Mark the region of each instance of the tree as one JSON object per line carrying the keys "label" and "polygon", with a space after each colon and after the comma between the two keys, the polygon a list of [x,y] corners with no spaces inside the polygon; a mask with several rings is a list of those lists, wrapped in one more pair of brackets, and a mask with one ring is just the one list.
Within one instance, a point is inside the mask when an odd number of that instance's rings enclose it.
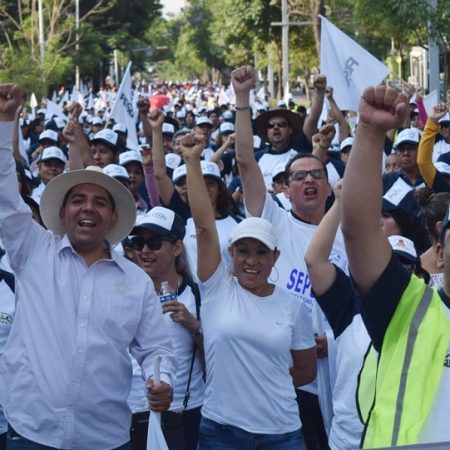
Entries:
{"label": "tree", "polygon": [[[0,81],[13,80],[24,85],[27,89],[36,91],[42,94],[46,92],[46,86],[51,83],[56,84],[65,79],[69,70],[73,69],[73,63],[69,53],[74,51],[76,40],[74,3],[69,0],[51,0],[43,1],[43,16],[45,37],[44,48],[44,55],[41,54],[39,43],[38,5],[36,1],[27,2],[19,0],[14,1],[10,0],[0,2],[0,13],[3,35],[0,41],[1,56],[5,67],[0,72]],[[79,19],[81,24],[87,21],[89,17],[95,14],[101,14],[108,10],[115,1],[100,0],[90,7],[85,8]]]}
{"label": "tree", "polygon": [[[26,89],[44,95],[50,86],[57,87],[60,83],[72,85],[75,65],[79,65],[82,76],[93,80],[97,88],[106,74],[114,49],[120,50],[139,67],[143,67],[145,63],[134,53],[135,49],[144,47],[148,44],[141,37],[154,20],[161,16],[161,8],[160,0],[135,0],[131,3],[126,0],[79,0],[80,26],[77,33],[75,19],[75,2],[71,0],[42,0],[45,38],[45,56],[42,60],[39,47],[38,0],[1,0],[0,5],[0,58],[4,66],[0,70],[0,81],[14,80],[24,85]],[[77,35],[80,51],[76,51]]]}

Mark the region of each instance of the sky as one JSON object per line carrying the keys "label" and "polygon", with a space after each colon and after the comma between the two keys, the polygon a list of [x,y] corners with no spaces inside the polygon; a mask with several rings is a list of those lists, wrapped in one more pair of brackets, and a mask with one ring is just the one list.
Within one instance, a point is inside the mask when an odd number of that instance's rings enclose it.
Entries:
{"label": "sky", "polygon": [[183,6],[184,6],[184,0],[161,0],[161,4],[163,5],[163,13],[164,15],[168,13],[178,13]]}

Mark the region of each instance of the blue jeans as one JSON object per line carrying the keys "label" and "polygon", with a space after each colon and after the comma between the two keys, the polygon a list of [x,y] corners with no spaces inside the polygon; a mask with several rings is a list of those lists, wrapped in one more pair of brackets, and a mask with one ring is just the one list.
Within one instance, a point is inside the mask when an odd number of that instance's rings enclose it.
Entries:
{"label": "blue jeans", "polygon": [[301,430],[282,434],[261,434],[251,433],[239,428],[228,425],[222,425],[206,418],[202,417],[200,424],[200,436],[197,450],[304,450],[302,435]]}
{"label": "blue jeans", "polygon": [[[27,439],[20,435],[9,425],[6,438],[6,450],[57,450],[57,449],[40,444]],[[131,450],[131,446],[130,442],[127,443],[113,450]]]}

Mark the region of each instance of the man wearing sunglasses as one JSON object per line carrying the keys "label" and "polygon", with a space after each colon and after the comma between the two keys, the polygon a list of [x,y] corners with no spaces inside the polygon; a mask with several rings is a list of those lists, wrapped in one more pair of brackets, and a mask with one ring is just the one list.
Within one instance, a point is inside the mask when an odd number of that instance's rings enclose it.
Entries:
{"label": "man wearing sunglasses", "polygon": [[[0,401],[9,424],[6,438],[8,449],[102,449],[131,450],[129,433],[131,417],[127,402],[131,381],[131,364],[129,352],[137,359],[146,374],[151,408],[160,412],[170,407],[171,385],[176,366],[169,335],[153,285],[141,270],[114,251],[113,245],[128,235],[135,222],[136,212],[134,201],[128,190],[118,181],[107,175],[98,166],[60,174],[48,183],[41,197],[41,215],[47,229],[33,221],[31,211],[20,197],[11,146],[15,113],[24,98],[19,85],[0,84],[0,221],[2,238],[16,277],[16,297],[17,307],[8,340],[0,359]],[[161,356],[161,383],[153,384],[153,362]]]}
{"label": "man wearing sunglasses", "polygon": [[278,109],[269,111],[259,116],[256,120],[255,126],[258,134],[264,140],[271,145],[268,151],[258,152],[256,156],[259,165],[263,174],[266,187],[267,190],[271,190],[272,178],[272,171],[275,166],[281,164],[286,164],[288,160],[298,153],[291,147],[291,143],[293,136],[298,134],[301,128],[300,121],[300,116],[285,109]]}
{"label": "man wearing sunglasses", "polygon": [[312,104],[310,116],[305,118],[285,108],[280,108],[267,111],[257,117],[255,121],[255,130],[257,135],[265,142],[269,143],[269,149],[266,151],[257,152],[256,158],[263,174],[264,179],[267,191],[271,191],[272,177],[272,172],[275,166],[286,163],[300,151],[309,152],[312,150],[311,144],[312,136],[317,130],[317,125],[322,108],[326,83],[325,76],[320,76],[315,78],[314,85],[316,91]]}
{"label": "man wearing sunglasses", "polygon": [[[262,174],[253,153],[252,134],[250,116],[244,108],[248,105],[250,92],[255,82],[255,73],[253,68],[245,66],[232,72],[232,82],[236,97],[237,112],[236,125],[236,155],[243,186],[245,207],[248,214],[253,216],[262,217],[271,222],[278,235],[280,254],[275,266],[276,270],[272,275],[275,284],[289,291],[307,306],[313,322],[313,329],[317,336],[316,341],[319,356],[324,363],[318,365],[318,380],[321,375],[320,367],[326,366],[327,346],[327,339],[324,335],[328,328],[321,311],[314,298],[304,258],[309,243],[325,213],[327,199],[332,193],[328,180],[328,174],[324,163],[318,158],[308,153],[298,153],[287,163],[285,171],[286,193],[291,202],[291,208],[289,212],[279,207],[266,190]],[[299,392],[301,416],[305,441],[307,448],[328,449],[327,439],[318,403],[318,385],[311,384],[303,387]],[[347,272],[347,262],[342,235],[339,231],[329,259]],[[324,390],[323,398],[332,393]],[[272,117],[269,122],[276,120]]]}

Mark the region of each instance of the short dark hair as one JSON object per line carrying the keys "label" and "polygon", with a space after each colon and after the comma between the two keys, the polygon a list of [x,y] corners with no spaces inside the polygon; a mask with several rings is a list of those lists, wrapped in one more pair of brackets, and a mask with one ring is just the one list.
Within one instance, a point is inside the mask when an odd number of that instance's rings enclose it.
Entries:
{"label": "short dark hair", "polygon": [[321,164],[324,171],[325,171],[326,177],[327,182],[328,180],[328,172],[325,164],[321,159],[310,153],[297,153],[299,154],[293,156],[287,163],[285,169],[285,182],[287,186],[289,183],[289,179],[291,174],[290,169],[291,165],[296,161],[301,159],[308,158],[317,160]]}

